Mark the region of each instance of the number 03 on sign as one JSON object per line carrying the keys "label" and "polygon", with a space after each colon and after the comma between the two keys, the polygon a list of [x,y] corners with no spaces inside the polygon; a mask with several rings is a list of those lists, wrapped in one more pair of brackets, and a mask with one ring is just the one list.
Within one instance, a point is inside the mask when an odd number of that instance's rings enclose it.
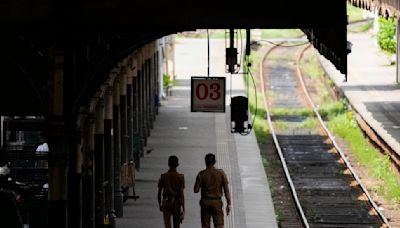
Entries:
{"label": "number 03 on sign", "polygon": [[225,112],[225,77],[196,77],[192,76],[191,79],[191,112]]}

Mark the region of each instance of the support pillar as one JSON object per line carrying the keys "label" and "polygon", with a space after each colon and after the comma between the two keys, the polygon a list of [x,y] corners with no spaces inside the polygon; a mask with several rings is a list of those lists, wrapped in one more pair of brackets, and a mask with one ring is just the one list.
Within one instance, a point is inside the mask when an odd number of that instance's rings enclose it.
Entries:
{"label": "support pillar", "polygon": [[67,136],[66,132],[64,114],[64,54],[61,52],[56,54],[54,60],[52,98],[51,110],[52,114],[49,118],[49,128],[47,132],[47,139],[49,146],[49,222],[49,227],[57,227],[64,228],[68,227],[67,220],[67,155],[66,136]]}
{"label": "support pillar", "polygon": [[152,55],[150,55],[151,57],[149,60],[149,68],[148,87],[148,96],[149,108],[148,106],[149,113],[148,111],[149,116],[148,121],[149,119],[149,126],[148,124],[149,130],[149,136],[151,133],[151,129],[153,129],[154,115],[154,97],[153,84],[154,72]]}
{"label": "support pillar", "polygon": [[130,74],[127,81],[127,91],[126,89],[127,95],[127,143],[127,157],[128,161],[133,161],[133,107],[133,95],[132,78]]}
{"label": "support pillar", "polygon": [[[151,55],[150,64],[149,68],[150,68],[149,87],[149,100],[151,105],[150,112],[150,129],[153,129],[154,125],[153,125],[155,118],[154,114],[155,112],[155,105],[154,101],[155,101],[154,97],[155,93],[154,88],[154,73],[155,71],[154,66],[154,62],[153,55]],[[151,135],[151,132],[150,133]]]}
{"label": "support pillar", "polygon": [[[157,115],[158,115],[160,102],[161,94],[162,87],[160,88],[159,86],[161,81],[159,75],[160,75],[159,60],[159,54],[157,49],[156,52],[154,56],[155,61],[154,62],[155,73],[154,74],[154,81],[155,99],[155,119]],[[162,84],[160,85],[162,86]]]}
{"label": "support pillar", "polygon": [[[142,111],[141,115],[142,119],[141,118],[142,124],[142,130],[141,128],[143,142],[143,146],[146,146],[147,144],[147,119],[147,94],[146,79],[148,74],[147,65],[147,60],[144,60],[143,63],[142,67],[141,82],[141,106],[142,104],[141,111]],[[144,156],[143,152],[140,156]]]}
{"label": "support pillar", "polygon": [[65,130],[64,123],[61,121],[51,120],[49,132],[47,139],[49,146],[49,227],[56,227],[67,228],[67,155],[65,141]]}
{"label": "support pillar", "polygon": [[95,126],[94,145],[95,143],[94,152],[94,157],[95,157],[94,161],[95,173],[94,171],[95,177],[95,228],[104,228],[105,208],[105,195],[104,186],[105,174],[104,167],[105,169],[104,160],[104,101],[100,100],[96,105],[95,122]]}
{"label": "support pillar", "polygon": [[[142,142],[145,136],[144,131],[144,114],[143,95],[144,91],[143,86],[143,80],[144,76],[143,74],[143,70],[138,70],[137,83],[138,92],[137,90],[138,109],[137,111],[138,117],[138,130],[139,142],[140,148],[142,145],[141,141]],[[142,152],[140,149],[139,155],[142,156]],[[143,64],[142,67],[143,69]]]}
{"label": "support pillar", "polygon": [[144,141],[144,145],[147,146],[147,138],[150,134],[150,111],[151,103],[149,99],[149,83],[150,73],[150,69],[149,65],[150,65],[148,58],[146,54],[145,67],[145,74],[143,79],[144,97],[144,121],[145,119],[144,126],[144,130],[145,136]]}
{"label": "support pillar", "polygon": [[82,208],[82,212],[83,228],[94,228],[95,221],[95,193],[94,170],[94,165],[93,167],[94,159],[94,131],[94,116],[92,113],[85,122],[83,130],[84,154],[83,162],[82,183],[82,202],[83,206]]}
{"label": "support pillar", "polygon": [[121,75],[120,78],[120,109],[121,123],[120,127],[121,133],[120,131],[121,137],[121,165],[127,162],[127,95],[127,83],[126,70],[123,70]]}
{"label": "support pillar", "polygon": [[139,119],[140,113],[139,90],[138,83],[138,79],[139,71],[135,71],[137,72],[135,76],[132,80],[133,98],[133,139],[132,139],[134,151],[133,149],[133,157],[136,167],[137,170],[140,170],[140,152],[141,146],[140,141],[141,139],[139,130],[140,122],[140,117]]}
{"label": "support pillar", "polygon": [[121,143],[120,130],[120,94],[119,79],[116,78],[114,81],[113,90],[113,134],[114,166],[114,207],[117,217],[123,217],[123,197],[121,189],[120,175],[121,165],[121,152],[120,147]]}
{"label": "support pillar", "polygon": [[109,216],[110,223],[111,227],[115,227],[115,216],[116,218],[114,207],[114,160],[112,138],[113,104],[112,88],[110,87],[105,94],[105,108],[104,131],[104,142],[105,164],[105,178],[108,183],[106,187],[106,212]]}
{"label": "support pillar", "polygon": [[82,160],[82,137],[81,132],[77,131],[74,135],[73,140],[70,146],[70,163],[68,181],[68,228],[82,228]]}

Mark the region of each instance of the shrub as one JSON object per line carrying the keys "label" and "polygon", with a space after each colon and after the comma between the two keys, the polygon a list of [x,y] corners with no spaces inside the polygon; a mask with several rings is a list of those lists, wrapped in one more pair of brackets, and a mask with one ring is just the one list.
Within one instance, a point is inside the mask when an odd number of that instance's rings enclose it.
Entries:
{"label": "shrub", "polygon": [[392,18],[386,19],[380,16],[379,21],[379,31],[377,35],[378,43],[380,47],[383,51],[390,53],[388,54],[392,54],[396,53],[396,21]]}
{"label": "shrub", "polygon": [[169,74],[163,74],[163,86],[166,87],[170,86],[172,82],[171,81]]}

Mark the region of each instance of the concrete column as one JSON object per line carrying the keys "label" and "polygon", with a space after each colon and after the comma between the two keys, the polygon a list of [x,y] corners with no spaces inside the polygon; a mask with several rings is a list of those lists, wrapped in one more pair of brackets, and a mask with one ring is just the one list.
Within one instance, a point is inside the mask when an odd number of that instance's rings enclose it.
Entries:
{"label": "concrete column", "polygon": [[149,128],[148,135],[152,134],[151,133],[151,129],[153,129],[153,125],[154,117],[153,112],[154,114],[154,107],[153,80],[154,69],[153,64],[153,43],[150,43],[149,46],[148,63],[149,75],[147,83],[148,83],[148,105],[149,103],[148,112],[149,117],[148,119],[149,121],[148,126]]}
{"label": "concrete column", "polygon": [[162,83],[160,88],[160,80],[159,74],[160,76],[159,53],[157,49],[155,56],[154,67],[156,71],[155,70],[154,79],[154,84],[156,97],[154,98],[158,99],[154,102],[158,102],[156,104],[155,111],[155,115],[158,115],[159,108],[161,96],[162,87]]}
{"label": "concrete column", "polygon": [[120,109],[121,123],[120,127],[121,133],[120,131],[121,137],[121,164],[123,164],[127,162],[127,95],[127,83],[126,70],[124,69],[121,74],[120,79]]}
{"label": "concrete column", "polygon": [[121,152],[120,148],[121,143],[120,126],[120,91],[119,80],[117,77],[114,82],[113,89],[113,139],[114,161],[114,207],[117,217],[123,217],[123,197],[121,189],[120,177],[121,161]]}
{"label": "concrete column", "polygon": [[158,105],[159,97],[158,80],[158,53],[156,50],[153,56],[153,66],[154,70],[153,77],[153,94],[154,100],[153,98],[154,106],[154,121],[156,118],[157,113],[158,115]]}
{"label": "concrete column", "polygon": [[133,90],[132,79],[132,75],[128,75],[127,86],[127,135],[127,160],[132,162],[133,158],[133,107]]}
{"label": "concrete column", "polygon": [[158,64],[159,62],[158,68],[160,69],[158,77],[160,78],[159,84],[160,94],[160,98],[166,98],[167,94],[164,93],[163,82],[163,75],[167,73],[166,68],[166,62],[164,57],[166,52],[165,46],[165,42],[166,38],[164,37],[159,40],[159,44],[158,49],[159,49]]}
{"label": "concrete column", "polygon": [[175,45],[175,36],[173,35],[169,35],[168,37],[167,35],[166,53],[169,53],[166,55],[167,67],[167,71],[171,78],[171,79],[175,79],[175,51],[174,53]]}
{"label": "concrete column", "polygon": [[148,97],[149,105],[148,109],[149,117],[149,136],[151,133],[151,129],[153,129],[154,113],[154,93],[153,89],[154,71],[152,54],[151,57],[149,59],[149,68],[148,87]]}
{"label": "concrete column", "polygon": [[150,136],[152,127],[152,119],[153,101],[151,84],[152,78],[152,72],[151,55],[149,55],[147,62],[147,67],[148,73],[146,78],[146,82],[147,94],[146,92],[147,98],[147,136]]}
{"label": "concrete column", "polygon": [[115,227],[115,217],[116,217],[114,209],[114,162],[113,145],[112,132],[113,128],[112,124],[113,118],[113,92],[111,86],[105,93],[105,108],[104,131],[104,143],[105,165],[105,179],[108,183],[105,190],[106,197],[106,214],[110,215],[109,216],[111,227]]}
{"label": "concrete column", "polygon": [[140,170],[140,142],[141,138],[139,130],[140,122],[139,118],[140,114],[139,95],[138,77],[139,71],[136,71],[135,78],[134,76],[132,81],[133,95],[133,145],[134,149],[133,154],[133,158],[137,169]]}
{"label": "concrete column", "polygon": [[144,134],[145,132],[144,144],[146,147],[147,143],[147,138],[150,134],[150,110],[151,104],[149,98],[149,81],[150,75],[149,60],[150,59],[146,58],[145,63],[145,72],[143,80],[144,96],[144,121],[145,119],[144,126]]}
{"label": "concrete column", "polygon": [[[143,150],[143,146],[146,138],[145,133],[145,121],[144,114],[145,116],[144,99],[144,90],[145,92],[144,85],[145,70],[144,65],[144,49],[142,48],[139,53],[138,58],[137,84],[137,93],[138,107],[137,111],[138,125],[138,156],[140,157],[144,156]],[[140,169],[140,163],[137,164],[138,169]]]}
{"label": "concrete column", "polygon": [[53,120],[50,124],[50,128],[49,133],[47,139],[49,146],[49,221],[50,227],[67,227],[67,154],[65,142],[65,132],[64,123],[60,121]]}
{"label": "concrete column", "polygon": [[[141,106],[141,125],[142,141],[144,146],[146,145],[147,141],[147,118],[146,112],[147,114],[146,97],[146,81],[147,71],[146,66],[147,65],[143,64],[141,77],[140,80],[140,86],[141,92],[140,90]],[[145,155],[142,152],[141,156]]]}
{"label": "concrete column", "polygon": [[138,102],[139,104],[138,97],[138,79],[137,74],[132,80],[132,96],[133,114],[132,112],[133,120],[133,134],[138,134],[138,124],[139,126],[138,117],[138,109],[139,111]]}
{"label": "concrete column", "polygon": [[143,77],[143,72],[140,68],[140,70],[138,70],[137,81],[137,95],[138,107],[137,111],[138,125],[137,127],[139,136],[142,138],[144,137],[143,130],[143,99],[142,101],[143,95],[143,89],[142,85]]}
{"label": "concrete column", "polygon": [[68,228],[82,228],[82,164],[83,160],[82,149],[82,136],[81,132],[77,131],[73,136],[73,140],[70,146],[70,157],[69,159],[70,163],[68,181]]}
{"label": "concrete column", "polygon": [[66,129],[64,124],[65,120],[63,115],[64,113],[64,95],[63,97],[64,89],[64,58],[63,54],[55,55],[53,74],[52,103],[51,108],[52,114],[49,118],[49,128],[47,134],[47,139],[49,146],[49,227],[58,227],[63,228],[67,227],[67,159],[66,134]]}
{"label": "concrete column", "polygon": [[95,145],[94,150],[95,186],[95,228],[103,228],[105,213],[105,193],[104,189],[105,189],[103,184],[105,179],[104,148],[104,101],[100,100],[96,106],[95,121],[95,128],[94,143]]}
{"label": "concrete column", "polygon": [[93,160],[94,146],[94,116],[92,113],[85,122],[83,129],[83,145],[84,155],[83,159],[82,182],[82,212],[83,228],[94,228],[95,210],[95,189]]}
{"label": "concrete column", "polygon": [[[146,71],[147,71],[145,79],[146,98],[146,102],[145,100],[146,106],[146,134],[147,132],[146,136],[150,136],[151,122],[151,113],[153,108],[152,106],[151,97],[150,93],[151,95],[151,65],[150,58],[148,55],[148,58],[146,60]],[[144,145],[147,145],[147,141],[146,144]]]}
{"label": "concrete column", "polygon": [[[146,48],[143,48],[142,53],[142,61],[140,83],[140,88],[141,108],[141,131],[142,141],[144,142],[143,145],[146,145],[147,139],[147,118],[146,112],[147,114],[146,100],[147,102],[146,95],[146,91],[147,93],[146,86],[147,68],[146,59],[147,55],[146,57],[147,51],[146,53]],[[143,156],[143,154],[140,155]]]}
{"label": "concrete column", "polygon": [[159,99],[158,80],[158,50],[157,48],[158,42],[154,41],[153,44],[153,63],[152,65],[154,70],[153,73],[153,93],[154,111],[154,121],[158,112],[157,102]]}

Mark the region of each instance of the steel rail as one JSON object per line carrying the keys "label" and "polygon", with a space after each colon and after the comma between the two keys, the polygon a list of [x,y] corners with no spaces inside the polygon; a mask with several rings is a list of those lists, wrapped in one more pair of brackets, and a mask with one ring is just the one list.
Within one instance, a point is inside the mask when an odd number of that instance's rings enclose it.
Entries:
{"label": "steel rail", "polygon": [[304,82],[302,73],[300,67],[300,62],[303,56],[305,51],[311,47],[311,44],[304,48],[301,52],[301,53],[297,59],[296,66],[297,75],[302,86],[303,91],[307,99],[318,119],[326,134],[327,134],[335,148],[345,163],[347,167],[350,171],[355,180],[357,181],[360,187],[364,193],[367,197],[369,202],[377,213],[382,221],[389,227],[391,227],[388,221],[384,215],[381,212],[369,193],[367,189],[363,184],[348,160],[345,156],[343,152],[338,145],[334,139],[334,137],[326,126],[319,113],[317,108],[312,101],[312,100],[308,92]]}
{"label": "steel rail", "polygon": [[[268,50],[266,54],[264,56],[263,60],[260,65],[260,77],[262,92],[263,102],[266,110],[267,118],[273,139],[278,152],[279,157],[280,157],[283,169],[285,173],[286,179],[287,179],[298,210],[301,216],[302,221],[304,226],[308,228],[310,227],[308,223],[308,221],[304,213],[304,211],[301,205],[295,188],[288,169],[285,158],[284,157],[278,140],[273,126],[272,123],[269,107],[265,94],[264,82],[263,75],[263,64],[266,60],[266,58],[269,54],[274,49],[279,46],[275,46]],[[285,42],[280,42],[283,43]]]}

